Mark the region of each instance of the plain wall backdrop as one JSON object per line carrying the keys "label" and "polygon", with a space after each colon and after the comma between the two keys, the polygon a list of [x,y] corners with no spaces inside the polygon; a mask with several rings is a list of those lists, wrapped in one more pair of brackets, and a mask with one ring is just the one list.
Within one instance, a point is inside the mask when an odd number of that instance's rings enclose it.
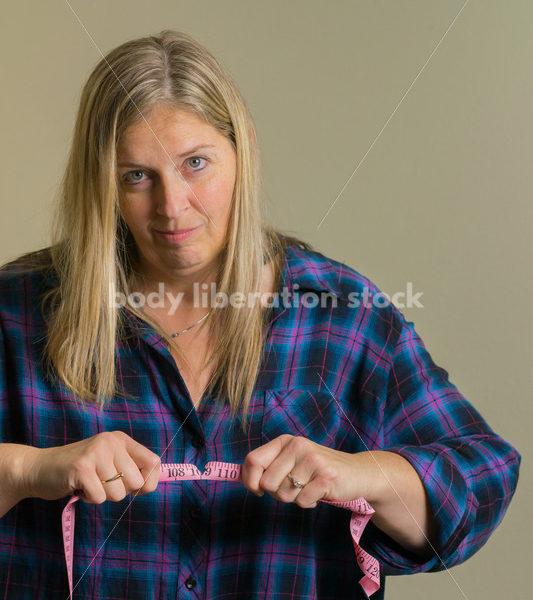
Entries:
{"label": "plain wall backdrop", "polygon": [[50,213],[64,165],[81,88],[92,69],[104,54],[124,41],[170,28],[185,31],[203,43],[229,70],[245,96],[257,128],[263,165],[263,188],[272,222],[312,242],[319,251],[356,269],[389,294],[406,290],[410,281],[414,293],[421,292],[423,308],[400,309],[413,322],[436,363],[448,370],[450,378],[497,432],[519,449],[523,458],[518,489],[501,526],[477,555],[449,572],[388,578],[386,597],[396,600],[430,597],[434,600],[528,598],[532,473],[529,461],[532,438],[530,432],[532,379],[530,299],[533,295],[531,271],[531,174],[533,118],[533,3],[522,0],[443,0],[217,1],[80,0],[44,2],[19,0],[4,6],[1,25],[2,82],[1,111],[2,217],[0,223],[0,263],[48,244]]}

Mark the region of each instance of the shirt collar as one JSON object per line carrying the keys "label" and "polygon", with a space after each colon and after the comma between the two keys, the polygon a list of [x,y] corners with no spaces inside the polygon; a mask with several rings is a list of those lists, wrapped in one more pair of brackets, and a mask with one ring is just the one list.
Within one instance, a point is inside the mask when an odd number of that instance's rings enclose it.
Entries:
{"label": "shirt collar", "polygon": [[47,270],[45,275],[44,278],[44,283],[45,287],[53,288],[57,287],[59,283],[59,279],[56,274],[55,270]]}
{"label": "shirt collar", "polygon": [[342,295],[339,285],[339,274],[328,259],[319,252],[306,250],[297,245],[293,245],[285,248],[285,263],[282,278],[282,285],[292,288],[296,292],[302,290],[320,291],[332,293],[339,297]]}

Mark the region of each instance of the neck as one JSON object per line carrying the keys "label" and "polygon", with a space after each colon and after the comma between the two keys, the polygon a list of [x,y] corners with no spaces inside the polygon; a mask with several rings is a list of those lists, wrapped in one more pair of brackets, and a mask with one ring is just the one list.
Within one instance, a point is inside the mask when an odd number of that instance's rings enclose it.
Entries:
{"label": "neck", "polygon": [[179,305],[183,308],[192,310],[196,308],[206,311],[209,307],[195,306],[195,301],[198,302],[199,292],[202,288],[202,284],[210,285],[216,282],[216,276],[212,268],[206,269],[189,274],[180,274],[179,276],[171,277],[151,273],[148,275],[144,274],[138,275],[135,281],[135,291],[139,291],[144,295],[146,300],[153,299],[155,293],[157,301],[166,305],[175,304],[179,301]]}

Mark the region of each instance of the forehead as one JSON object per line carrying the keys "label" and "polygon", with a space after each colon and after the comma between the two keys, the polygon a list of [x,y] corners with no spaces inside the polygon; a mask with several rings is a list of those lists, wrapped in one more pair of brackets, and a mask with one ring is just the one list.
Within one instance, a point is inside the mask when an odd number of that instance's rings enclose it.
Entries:
{"label": "forehead", "polygon": [[198,144],[214,144],[223,136],[200,116],[181,108],[162,106],[156,106],[126,127],[119,140],[117,148],[118,155],[140,147],[159,146],[165,140],[167,144],[171,144],[174,149],[180,149],[183,145]]}

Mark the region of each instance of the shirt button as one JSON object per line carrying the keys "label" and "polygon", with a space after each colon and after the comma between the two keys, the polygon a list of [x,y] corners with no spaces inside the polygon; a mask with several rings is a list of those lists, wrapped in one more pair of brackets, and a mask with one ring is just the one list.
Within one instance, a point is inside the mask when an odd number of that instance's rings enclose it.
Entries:
{"label": "shirt button", "polygon": [[194,589],[194,586],[195,588],[197,582],[196,581],[192,576],[189,576],[185,581],[185,586],[190,590]]}
{"label": "shirt button", "polygon": [[189,518],[194,519],[198,519],[201,515],[201,510],[197,507],[193,506],[195,507],[191,507],[188,512],[189,516]]}
{"label": "shirt button", "polygon": [[191,442],[193,446],[197,449],[199,449],[203,448],[204,444],[204,442],[201,437],[196,436],[192,438]]}

